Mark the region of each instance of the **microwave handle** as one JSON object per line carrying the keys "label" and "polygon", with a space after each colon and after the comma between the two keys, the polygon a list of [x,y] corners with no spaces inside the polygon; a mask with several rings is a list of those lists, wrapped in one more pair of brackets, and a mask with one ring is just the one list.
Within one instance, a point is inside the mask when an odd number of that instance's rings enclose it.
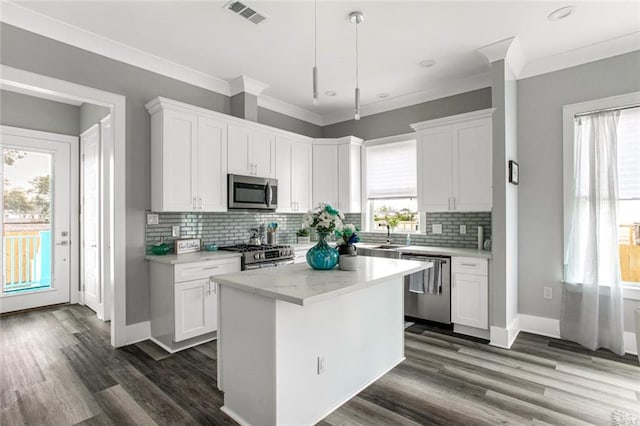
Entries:
{"label": "microwave handle", "polygon": [[265,187],[265,202],[267,206],[267,207],[271,207],[272,194],[272,190],[270,182],[267,182],[266,186]]}

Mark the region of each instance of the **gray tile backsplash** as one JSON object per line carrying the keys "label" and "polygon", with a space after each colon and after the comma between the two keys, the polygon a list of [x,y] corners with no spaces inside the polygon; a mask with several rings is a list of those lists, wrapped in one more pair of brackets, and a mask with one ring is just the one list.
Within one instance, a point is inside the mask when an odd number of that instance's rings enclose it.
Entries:
{"label": "gray tile backsplash", "polygon": [[[443,213],[426,213],[426,233],[411,234],[411,245],[423,245],[447,247],[468,248],[477,248],[477,235],[478,225],[483,227],[484,240],[491,238],[491,212],[445,212]],[[361,232],[362,241],[377,243],[381,243],[386,241],[386,233],[372,232]],[[391,242],[397,244],[404,244],[406,240],[406,233],[399,233],[391,233]],[[432,224],[442,224],[442,234],[432,234]],[[460,234],[460,225],[466,225],[466,234]]]}
{"label": "gray tile backsplash", "polygon": [[[172,242],[175,238],[171,237],[172,226],[180,226],[181,238],[201,238],[205,244],[214,243],[221,245],[228,245],[247,242],[250,228],[257,228],[262,223],[278,222],[277,240],[278,244],[290,244],[296,241],[295,232],[302,226],[302,213],[271,213],[229,212],[227,213],[159,213],[159,225],[146,225],[146,249],[149,254],[152,245],[162,242]],[[477,226],[483,226],[485,238],[491,238],[491,212],[480,213],[437,213],[427,214],[427,234],[411,234],[412,244],[468,248],[476,248]],[[385,233],[361,232],[362,240],[366,242],[383,242],[387,239]],[[345,222],[360,225],[361,214],[346,214]],[[406,233],[392,234],[392,243],[405,243]],[[439,235],[431,234],[431,227],[433,223],[442,225],[443,233]],[[463,235],[458,234],[461,223],[467,225],[467,233]]]}

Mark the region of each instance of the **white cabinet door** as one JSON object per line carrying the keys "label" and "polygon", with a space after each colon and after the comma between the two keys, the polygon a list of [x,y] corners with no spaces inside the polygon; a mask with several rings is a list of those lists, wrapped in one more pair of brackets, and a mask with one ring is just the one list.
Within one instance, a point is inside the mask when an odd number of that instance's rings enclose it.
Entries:
{"label": "white cabinet door", "polygon": [[321,203],[327,203],[335,207],[338,205],[338,145],[322,145],[318,144],[313,146],[313,165],[312,169],[313,177],[313,184],[312,195],[314,207]]}
{"label": "white cabinet door", "polygon": [[474,211],[490,211],[492,207],[492,173],[491,166],[492,162],[491,125],[490,119],[482,119],[459,124],[453,126],[452,135],[455,142],[454,146],[453,177],[453,203],[452,210],[469,212]]}
{"label": "white cabinet door", "polygon": [[197,210],[210,212],[219,211],[226,211],[227,201],[226,197],[227,191],[227,124],[223,121],[202,117],[198,117],[198,148],[193,163],[197,172]]}
{"label": "white cabinet door", "polygon": [[217,297],[215,293],[215,283],[211,283],[208,279],[199,279],[199,280],[177,283],[174,287],[175,315],[175,341],[177,342],[211,332],[216,330],[217,314]]}
{"label": "white cabinet door", "polygon": [[305,212],[312,208],[312,145],[302,142],[294,142],[291,146],[291,197],[294,211],[299,212]]}
{"label": "white cabinet door", "polygon": [[261,177],[275,178],[275,154],[276,148],[274,135],[264,132],[259,132],[257,131],[252,133],[252,141],[249,154],[250,162],[253,165],[254,175]]}
{"label": "white cabinet door", "polygon": [[458,272],[453,272],[452,275],[451,318],[453,323],[483,329],[488,329],[488,279],[486,275],[475,275]]}
{"label": "white cabinet door", "polygon": [[162,120],[162,148],[162,177],[161,205],[154,203],[154,210],[163,211],[193,211],[195,206],[195,181],[195,172],[192,167],[193,152],[196,143],[197,121],[195,115],[174,111],[164,110]]}
{"label": "white cabinet door", "polygon": [[451,128],[447,126],[428,130],[420,134],[417,145],[418,167],[417,171],[418,179],[418,194],[419,210],[427,212],[438,212],[449,211],[451,207],[452,179],[452,141]]}
{"label": "white cabinet door", "polygon": [[293,182],[292,173],[292,148],[295,144],[289,139],[278,137],[276,141],[276,178],[278,181],[278,205],[277,212],[294,212],[294,204],[292,198],[292,186]]}
{"label": "white cabinet door", "polygon": [[228,149],[227,164],[228,172],[231,173],[245,175],[253,175],[254,168],[250,158],[251,143],[252,137],[252,130],[234,125],[228,125]]}

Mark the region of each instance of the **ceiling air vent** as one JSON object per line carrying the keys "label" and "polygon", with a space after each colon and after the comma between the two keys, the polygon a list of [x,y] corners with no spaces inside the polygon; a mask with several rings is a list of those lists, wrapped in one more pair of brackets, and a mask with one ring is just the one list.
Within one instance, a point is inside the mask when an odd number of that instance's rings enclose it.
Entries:
{"label": "ceiling air vent", "polygon": [[266,17],[254,9],[239,1],[231,1],[225,5],[225,8],[254,23],[254,24],[258,24],[266,20]]}

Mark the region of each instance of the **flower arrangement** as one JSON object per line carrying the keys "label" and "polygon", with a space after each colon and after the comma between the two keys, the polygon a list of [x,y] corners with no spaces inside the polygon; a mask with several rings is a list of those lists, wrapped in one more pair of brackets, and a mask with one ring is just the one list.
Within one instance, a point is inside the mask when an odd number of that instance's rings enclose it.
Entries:
{"label": "flower arrangement", "polygon": [[303,219],[303,226],[309,228],[313,228],[322,233],[331,233],[342,230],[343,226],[342,220],[345,218],[343,213],[327,204],[322,203],[317,207],[304,214]]}
{"label": "flower arrangement", "polygon": [[338,241],[338,245],[352,245],[361,241],[357,233],[359,230],[355,225],[351,224],[344,224],[342,230],[337,230],[333,233],[336,237],[341,239],[341,241]]}

